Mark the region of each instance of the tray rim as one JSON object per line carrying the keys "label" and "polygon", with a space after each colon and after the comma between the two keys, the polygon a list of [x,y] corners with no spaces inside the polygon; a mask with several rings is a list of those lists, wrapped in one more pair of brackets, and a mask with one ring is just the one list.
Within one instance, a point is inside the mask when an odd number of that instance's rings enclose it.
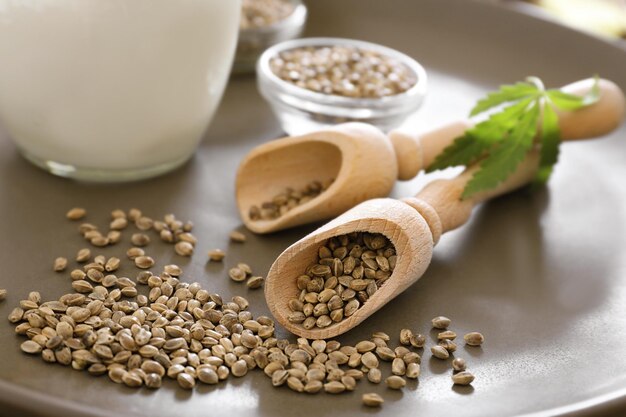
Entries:
{"label": "tray rim", "polygon": [[[103,409],[91,407],[85,404],[53,396],[41,391],[35,391],[6,380],[0,379],[0,405],[9,406],[9,411],[20,411],[41,415],[41,411],[45,405],[46,411],[45,415],[71,417],[118,417],[117,413]],[[599,43],[606,47],[613,48],[617,54],[623,54],[626,58],[626,41],[615,40],[582,30],[560,23],[557,19],[536,6],[518,1],[503,1],[499,3],[486,0],[470,0],[474,7],[482,7],[498,13],[508,13],[543,22],[554,30],[569,31],[569,35],[587,38]],[[543,417],[556,416],[565,417],[602,416],[608,413],[626,412],[626,386],[622,388],[581,401],[570,404],[534,412],[514,415],[518,417]],[[127,411],[126,416],[141,416]],[[0,416],[4,416],[4,407],[0,407]],[[451,0],[465,4],[466,0]]]}

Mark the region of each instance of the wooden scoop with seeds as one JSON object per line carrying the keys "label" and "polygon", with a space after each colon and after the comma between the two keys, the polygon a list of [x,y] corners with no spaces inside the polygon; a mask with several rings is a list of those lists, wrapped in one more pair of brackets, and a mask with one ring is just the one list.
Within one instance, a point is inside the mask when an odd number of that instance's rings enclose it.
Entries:
{"label": "wooden scoop with seeds", "polygon": [[[420,135],[393,131],[388,136],[373,126],[360,123],[347,123],[324,130],[296,137],[288,137],[269,142],[252,150],[241,162],[236,178],[236,197],[241,218],[250,230],[257,233],[268,233],[337,216],[359,203],[369,199],[388,196],[396,180],[409,180],[432,163],[436,155],[471,126],[471,121],[461,120]],[[560,126],[563,140],[572,140],[601,136],[615,129],[621,123],[624,113],[624,97],[619,87],[607,80],[600,80],[601,99],[593,105],[575,112],[560,114]],[[271,206],[276,198],[288,200],[283,194],[287,189],[302,190],[313,182],[330,185],[321,192],[314,192],[314,196],[291,206],[279,216],[268,218],[254,218],[254,211],[265,202]],[[571,94],[582,95],[588,92],[594,82],[591,78],[562,87],[563,91]]]}
{"label": "wooden scoop with seeds", "polygon": [[[539,152],[535,150],[530,153],[513,174],[496,188],[462,200],[461,196],[466,185],[478,167],[473,165],[453,179],[432,181],[414,197],[397,200],[388,198],[374,199],[361,203],[318,229],[286,249],[273,264],[266,279],[265,294],[270,311],[285,328],[298,335],[310,339],[322,339],[334,337],[353,328],[394,298],[419,279],[430,263],[434,247],[443,233],[457,228],[467,222],[474,206],[487,200],[512,191],[532,181],[535,177],[539,162]],[[395,248],[397,259],[392,274],[380,288],[352,315],[327,327],[307,330],[302,325],[288,321],[290,310],[288,301],[299,296],[296,280],[310,264],[315,263],[319,248],[331,238],[359,231],[382,234],[388,238]],[[607,133],[619,125],[624,115],[624,100],[618,87],[603,80],[601,86],[605,96],[597,103],[603,113],[598,114],[592,107],[581,110],[580,119],[561,114],[560,120],[564,139],[578,139]],[[592,123],[597,116],[599,122]],[[595,116],[587,120],[589,114]],[[617,107],[604,107],[610,104]]]}

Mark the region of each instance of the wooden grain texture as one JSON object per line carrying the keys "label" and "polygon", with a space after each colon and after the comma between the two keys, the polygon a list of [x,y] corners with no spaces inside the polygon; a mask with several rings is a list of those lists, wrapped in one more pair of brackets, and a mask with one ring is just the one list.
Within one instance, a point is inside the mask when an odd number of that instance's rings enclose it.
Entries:
{"label": "wooden grain texture", "polygon": [[[396,179],[405,180],[411,179],[432,163],[438,154],[473,124],[464,118],[420,134],[398,130],[392,131],[388,136],[372,126],[359,123],[346,123],[324,130],[296,137],[288,137],[269,142],[252,150],[241,162],[236,178],[236,197],[240,215],[247,228],[256,233],[268,233],[337,216],[359,203],[374,198],[384,197],[389,194]],[[559,113],[563,140],[574,140],[605,135],[619,126],[624,117],[625,108],[624,95],[618,86],[607,80],[600,80],[600,100],[593,105],[575,112]],[[329,189],[312,200],[293,209],[278,218],[270,220],[250,220],[249,207],[268,201],[288,187],[300,188],[315,180],[322,181],[332,178],[336,179]],[[585,95],[593,84],[593,79],[586,79],[563,87],[563,91],[578,95]]]}

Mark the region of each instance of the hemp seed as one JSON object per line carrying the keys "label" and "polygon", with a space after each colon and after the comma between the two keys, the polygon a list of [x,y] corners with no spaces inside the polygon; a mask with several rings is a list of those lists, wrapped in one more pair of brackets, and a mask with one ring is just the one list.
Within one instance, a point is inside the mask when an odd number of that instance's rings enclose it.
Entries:
{"label": "hemp seed", "polygon": [[86,215],[86,210],[83,208],[77,207],[75,207],[71,209],[66,213],[66,218],[73,221],[79,220],[85,217]]}
{"label": "hemp seed", "polygon": [[476,347],[477,346],[481,346],[484,341],[484,337],[481,333],[477,332],[472,332],[465,335],[464,339],[467,345]]}
{"label": "hemp seed", "polygon": [[449,358],[449,352],[443,347],[438,345],[436,346],[432,346],[431,348],[431,352],[434,357],[444,360]]}
{"label": "hemp seed", "polygon": [[367,394],[363,394],[362,399],[363,404],[369,407],[379,407],[384,403],[384,399],[379,395],[375,393],[365,393]]}
{"label": "hemp seed", "polygon": [[65,270],[67,266],[67,259],[63,257],[57,257],[54,262],[53,266],[53,270],[56,272],[61,272]]}
{"label": "hemp seed", "polygon": [[7,290],[3,288],[0,288],[0,301],[2,301],[6,299],[7,294]]}
{"label": "hemp seed", "polygon": [[175,251],[178,255],[183,256],[190,256],[193,254],[194,250],[194,246],[190,243],[186,241],[180,241],[175,244]]}
{"label": "hemp seed", "polygon": [[220,249],[215,249],[208,251],[208,255],[209,261],[216,262],[220,262],[224,259],[225,255],[224,251]]}
{"label": "hemp seed", "polygon": [[252,289],[256,289],[261,288],[263,284],[265,279],[261,276],[252,276],[247,280],[246,285],[248,288]]}
{"label": "hemp seed", "polygon": [[450,326],[451,322],[452,321],[448,318],[444,316],[437,316],[431,320],[432,326],[432,328],[445,330],[446,329]]}
{"label": "hemp seed", "polygon": [[153,266],[155,262],[153,258],[149,256],[139,256],[134,259],[135,264],[138,268],[143,269],[147,269]]}
{"label": "hemp seed", "polygon": [[399,390],[405,387],[406,385],[406,380],[400,376],[394,375],[393,375],[386,378],[385,382],[390,389]]}
{"label": "hemp seed", "polygon": [[241,232],[234,230],[236,231],[232,231],[229,236],[231,241],[237,243],[244,243],[246,240],[246,235]]}
{"label": "hemp seed", "polygon": [[81,263],[86,262],[90,259],[91,255],[91,253],[90,249],[86,248],[81,248],[77,253],[76,258],[76,262]]}
{"label": "hemp seed", "polygon": [[471,384],[475,378],[474,375],[467,371],[460,371],[460,372],[453,374],[452,377],[453,384],[458,385],[463,385],[463,386]]}
{"label": "hemp seed", "polygon": [[466,369],[466,361],[462,358],[455,358],[452,363],[453,369],[456,371],[465,371]]}

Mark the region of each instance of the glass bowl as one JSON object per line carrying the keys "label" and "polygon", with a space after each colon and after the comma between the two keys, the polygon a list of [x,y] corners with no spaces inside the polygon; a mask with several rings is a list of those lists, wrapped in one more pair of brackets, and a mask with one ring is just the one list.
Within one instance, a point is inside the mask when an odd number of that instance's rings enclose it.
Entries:
{"label": "glass bowl", "polygon": [[[337,38],[303,38],[283,42],[273,46],[265,51],[257,62],[257,82],[260,93],[267,100],[286,133],[290,135],[300,135],[341,123],[353,121],[369,123],[386,132],[400,126],[406,119],[417,111],[423,102],[427,91],[427,75],[425,70],[417,61],[406,55],[393,49],[376,44],[357,40]],[[316,92],[297,86],[278,77],[270,68],[270,61],[282,52],[303,47],[323,47],[325,46],[351,46],[370,51],[392,58],[407,66],[416,76],[416,83],[403,93],[376,98],[355,98]]]}
{"label": "glass bowl", "polygon": [[304,28],[307,16],[307,9],[301,0],[288,0],[294,7],[293,12],[283,19],[271,25],[256,28],[242,29],[239,32],[239,37],[232,72],[236,74],[242,74],[254,72],[256,63],[260,55],[269,47],[278,43],[299,37]]}

